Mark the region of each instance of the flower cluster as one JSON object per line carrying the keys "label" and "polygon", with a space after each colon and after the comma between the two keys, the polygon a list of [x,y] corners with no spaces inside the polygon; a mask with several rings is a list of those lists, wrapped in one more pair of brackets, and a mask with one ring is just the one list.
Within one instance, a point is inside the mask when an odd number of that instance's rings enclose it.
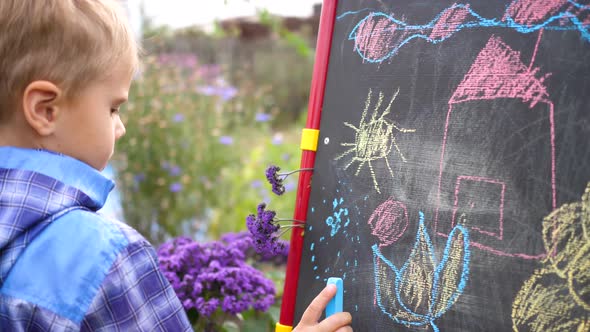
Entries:
{"label": "flower cluster", "polygon": [[245,236],[229,242],[218,241],[199,243],[187,237],[179,237],[170,242],[165,243],[158,248],[158,255],[160,267],[176,292],[189,316],[200,318],[208,318],[220,310],[227,314],[235,315],[252,308],[256,310],[265,311],[275,302],[275,288],[272,281],[264,277],[263,273],[246,263],[246,248],[251,247],[252,239]]}
{"label": "flower cluster", "polygon": [[267,263],[268,262],[278,265],[286,264],[290,246],[288,241],[279,239],[278,241],[278,245],[281,249],[274,252],[264,252],[260,253],[255,250],[253,236],[248,230],[236,233],[226,233],[222,235],[220,240],[227,243],[236,243],[235,245],[240,247],[240,249],[245,253],[247,258],[257,262]]}
{"label": "flower cluster", "polygon": [[246,218],[246,225],[251,234],[252,235],[256,252],[261,254],[268,253],[273,254],[283,249],[282,243],[278,241],[278,235],[277,231],[282,227],[275,220],[276,212],[271,210],[266,210],[266,203],[260,203],[257,208],[257,215],[251,214]]}
{"label": "flower cluster", "polygon": [[283,181],[285,177],[278,173],[280,171],[280,167],[273,165],[272,165],[267,168],[265,173],[267,180],[272,186],[272,191],[277,195],[281,195],[285,192],[285,188],[283,182]]}
{"label": "flower cluster", "polygon": [[[279,239],[285,231],[295,227],[302,227],[301,223],[291,219],[275,219],[276,212],[271,210],[266,210],[266,203],[260,203],[257,208],[257,215],[251,214],[246,217],[246,225],[253,239],[253,245],[256,252],[261,255],[263,259],[267,259],[282,255],[288,255],[289,248],[286,246],[287,242]],[[280,222],[293,222],[293,224],[281,225]],[[282,228],[286,230],[280,233],[278,232]]]}
{"label": "flower cluster", "polygon": [[294,173],[305,171],[312,171],[314,168],[304,168],[285,173],[279,173],[280,167],[275,165],[271,165],[266,169],[265,174],[268,182],[271,184],[273,193],[277,195],[282,195],[286,190],[285,186],[283,182],[288,176]]}

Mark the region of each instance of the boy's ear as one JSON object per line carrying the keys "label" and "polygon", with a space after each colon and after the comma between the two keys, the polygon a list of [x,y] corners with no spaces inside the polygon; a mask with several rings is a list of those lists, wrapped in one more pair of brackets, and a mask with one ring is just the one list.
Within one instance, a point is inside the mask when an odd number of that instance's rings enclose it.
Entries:
{"label": "boy's ear", "polygon": [[39,135],[44,136],[52,134],[55,129],[57,119],[59,112],[58,102],[62,95],[61,89],[51,82],[39,80],[31,82],[25,89],[22,100],[22,109],[26,120],[29,124]]}

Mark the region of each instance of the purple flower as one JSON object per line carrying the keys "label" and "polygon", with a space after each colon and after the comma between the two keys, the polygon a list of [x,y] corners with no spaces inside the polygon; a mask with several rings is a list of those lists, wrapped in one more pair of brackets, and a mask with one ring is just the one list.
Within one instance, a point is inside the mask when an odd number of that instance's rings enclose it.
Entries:
{"label": "purple flower", "polygon": [[140,173],[134,175],[133,178],[132,190],[136,192],[139,190],[140,184],[144,181],[146,177],[145,174],[140,172]]}
{"label": "purple flower", "polygon": [[236,233],[225,233],[219,240],[228,243],[232,243],[242,252],[246,253],[246,257],[255,259],[256,261],[263,262],[271,262],[280,265],[286,263],[289,252],[290,245],[288,241],[282,240],[278,240],[280,243],[278,250],[275,252],[265,252],[261,254],[256,252],[254,246],[254,242],[252,234],[248,231],[244,231]]}
{"label": "purple flower", "polygon": [[272,262],[278,265],[286,264],[288,257],[290,249],[290,245],[288,241],[284,240],[278,240],[279,243],[278,248],[279,249],[272,253],[267,253],[261,254],[260,261],[265,262]]}
{"label": "purple flower", "polygon": [[222,136],[219,138],[219,142],[224,145],[232,145],[233,143],[233,137],[229,136]]}
{"label": "purple flower", "polygon": [[212,315],[216,310],[220,302],[218,298],[213,298],[207,301],[204,298],[200,297],[194,302],[196,308],[199,313],[203,315],[208,317]]}
{"label": "purple flower", "polygon": [[285,192],[289,192],[294,190],[296,187],[295,183],[289,182],[285,184]]}
{"label": "purple flower", "polygon": [[206,243],[198,243],[186,237],[179,237],[170,242],[165,243],[158,248],[159,265],[164,275],[169,281],[187,311],[192,310],[196,311],[197,317],[209,317],[219,310],[229,314],[235,315],[251,308],[258,310],[265,311],[274,303],[275,289],[272,281],[265,278],[262,272],[254,268],[246,263],[244,251],[252,245],[252,238],[247,234],[243,233],[225,237],[227,241],[214,241]]}
{"label": "purple flower", "polygon": [[274,165],[270,165],[266,170],[265,174],[268,182],[271,184],[272,188],[272,192],[276,194],[277,195],[281,195],[285,192],[285,188],[283,184],[283,181],[284,177],[278,174],[278,171],[280,171],[280,167]]}
{"label": "purple flower", "polygon": [[182,190],[182,188],[183,188],[181,183],[175,182],[170,185],[169,190],[174,193],[176,193]]}
{"label": "purple flower", "polygon": [[205,64],[200,66],[199,71],[198,69],[197,74],[203,81],[210,82],[217,80],[220,77],[221,73],[221,68],[219,65],[215,64]]}
{"label": "purple flower", "polygon": [[266,203],[259,203],[257,210],[257,215],[251,214],[246,218],[246,225],[253,238],[254,249],[255,249],[257,253],[264,255],[274,255],[284,249],[284,244],[278,240],[278,236],[277,232],[281,226],[274,220],[277,212],[270,210],[266,210]]}
{"label": "purple flower", "polygon": [[255,121],[260,122],[267,122],[271,120],[271,115],[266,113],[257,113],[255,117]]}
{"label": "purple flower", "polygon": [[173,66],[181,68],[191,69],[197,66],[198,62],[197,56],[193,54],[183,53],[169,53],[167,54],[161,54],[158,58],[159,64],[166,66]]}
{"label": "purple flower", "polygon": [[180,113],[176,113],[178,114],[175,114],[173,118],[173,122],[178,123],[184,121],[184,114]]}
{"label": "purple flower", "polygon": [[173,176],[177,176],[181,174],[181,169],[180,167],[175,165],[175,166],[170,167],[169,172],[170,175]]}
{"label": "purple flower", "polygon": [[223,99],[221,100],[227,101],[233,98],[237,95],[238,90],[235,87],[229,86],[225,87],[224,87],[219,90],[219,96]]}
{"label": "purple flower", "polygon": [[276,134],[273,136],[272,143],[274,145],[279,145],[283,143],[283,136],[280,134]]}
{"label": "purple flower", "polygon": [[196,91],[204,95],[208,96],[212,96],[216,94],[216,90],[217,91],[215,86],[210,85],[208,86],[201,86],[197,87]]}
{"label": "purple flower", "polygon": [[223,101],[227,101],[231,99],[236,96],[238,91],[235,87],[229,86],[222,86],[209,85],[205,86],[200,86],[196,88],[196,91],[204,95],[209,96],[215,96],[220,97]]}
{"label": "purple flower", "polygon": [[144,181],[145,179],[145,174],[143,173],[139,173],[134,176],[134,181],[137,185],[138,184]]}
{"label": "purple flower", "polygon": [[242,252],[246,252],[253,247],[253,240],[251,234],[247,231],[243,231],[236,233],[226,233],[221,236],[220,241],[224,242],[224,243],[228,244],[232,243],[232,245]]}

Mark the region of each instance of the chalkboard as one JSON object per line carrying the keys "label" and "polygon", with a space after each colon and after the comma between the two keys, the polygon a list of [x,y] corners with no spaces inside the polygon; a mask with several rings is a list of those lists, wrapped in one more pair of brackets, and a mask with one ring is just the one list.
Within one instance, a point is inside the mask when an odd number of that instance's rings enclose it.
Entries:
{"label": "chalkboard", "polygon": [[344,309],[352,313],[354,331],[590,331],[590,200],[585,192],[590,179],[590,1],[556,0],[469,0],[460,2],[440,0],[349,0],[337,2],[317,150],[312,180],[296,298],[295,324],[330,276],[344,279]]}

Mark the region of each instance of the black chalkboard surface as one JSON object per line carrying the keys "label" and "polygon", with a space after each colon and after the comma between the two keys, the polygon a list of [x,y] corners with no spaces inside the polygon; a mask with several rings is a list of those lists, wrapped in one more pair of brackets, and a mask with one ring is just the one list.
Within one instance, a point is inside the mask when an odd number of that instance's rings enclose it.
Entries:
{"label": "black chalkboard surface", "polygon": [[349,0],[338,2],[320,125],[320,135],[312,182],[295,309],[295,323],[330,276],[344,279],[344,309],[352,313],[354,331],[430,330],[435,331],[590,331],[590,198],[586,188],[590,180],[590,1],[558,0],[469,0],[460,2],[439,0]]}

